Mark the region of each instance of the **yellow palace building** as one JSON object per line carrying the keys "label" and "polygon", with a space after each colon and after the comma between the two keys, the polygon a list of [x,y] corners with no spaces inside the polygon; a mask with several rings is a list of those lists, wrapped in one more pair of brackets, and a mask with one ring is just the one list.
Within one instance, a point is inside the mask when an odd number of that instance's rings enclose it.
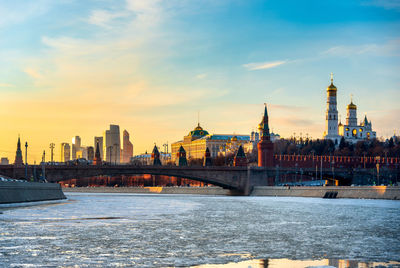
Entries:
{"label": "yellow palace building", "polygon": [[236,152],[240,145],[244,147],[252,142],[249,135],[221,134],[210,134],[199,125],[180,141],[171,144],[171,148],[172,152],[171,155],[172,161],[176,161],[178,151],[181,145],[185,149],[187,158],[190,159],[194,159],[203,158],[207,147],[208,147],[210,151],[211,157],[216,157],[220,153],[225,154],[233,152]]}

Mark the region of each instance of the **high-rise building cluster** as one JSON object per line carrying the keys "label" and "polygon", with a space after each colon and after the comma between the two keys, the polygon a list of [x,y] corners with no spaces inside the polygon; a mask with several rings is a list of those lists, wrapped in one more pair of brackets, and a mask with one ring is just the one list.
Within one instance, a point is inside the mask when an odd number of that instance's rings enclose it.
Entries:
{"label": "high-rise building cluster", "polygon": [[[72,138],[72,143],[70,144],[66,142],[61,143],[61,159],[60,157],[61,162],[66,162],[71,160],[84,159],[91,161],[97,159],[97,163],[101,159],[106,162],[115,163],[129,163],[133,154],[133,145],[130,140],[130,136],[127,130],[123,130],[123,138],[122,149],[121,145],[120,129],[118,125],[110,125],[109,129],[104,131],[103,136],[95,136],[93,146],[86,146],[82,145],[81,136],[76,136]],[[98,158],[95,157],[98,149]]]}

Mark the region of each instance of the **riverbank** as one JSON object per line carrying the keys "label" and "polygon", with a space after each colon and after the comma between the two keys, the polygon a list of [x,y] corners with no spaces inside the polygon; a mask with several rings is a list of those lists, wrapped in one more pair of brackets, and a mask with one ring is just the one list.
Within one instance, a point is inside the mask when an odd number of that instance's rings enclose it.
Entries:
{"label": "riverbank", "polygon": [[[368,199],[377,199],[400,200],[400,187],[396,186],[358,186],[356,187],[348,186],[304,187],[286,187],[264,186],[254,187],[251,196],[281,196],[304,197],[315,197],[319,198],[328,197],[343,198]],[[152,194],[183,194],[206,195],[234,195],[238,193],[219,187],[76,187],[74,188],[63,188],[64,192],[100,193],[129,193]]]}
{"label": "riverbank", "polygon": [[261,186],[259,187],[255,187],[251,195],[258,196],[277,196],[310,197],[316,197],[321,198],[325,197],[330,198],[342,198],[365,199],[377,199],[400,200],[400,186],[334,186],[300,187],[286,186],[282,187],[266,186]]}
{"label": "riverbank", "polygon": [[11,182],[0,181],[0,204],[15,203],[52,200],[67,199],[63,193],[60,185],[56,183],[49,183],[27,182],[23,182],[9,181]]}

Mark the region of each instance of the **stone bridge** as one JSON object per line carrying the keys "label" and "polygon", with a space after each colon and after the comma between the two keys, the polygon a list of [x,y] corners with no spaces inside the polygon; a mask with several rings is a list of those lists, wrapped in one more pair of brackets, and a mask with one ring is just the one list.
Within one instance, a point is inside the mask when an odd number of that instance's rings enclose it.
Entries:
{"label": "stone bridge", "polygon": [[[178,177],[190,179],[219,186],[239,192],[246,195],[250,194],[254,186],[267,186],[275,183],[279,183],[279,176],[285,174],[296,174],[300,176],[319,177],[319,173],[312,169],[277,168],[249,167],[229,167],[225,166],[221,167],[213,166],[206,167],[198,166],[186,166],[182,167],[176,166],[151,166],[129,165],[102,165],[98,166],[92,165],[78,165],[74,166],[66,165],[45,165],[45,177],[50,182],[57,182],[70,179],[78,179],[99,176],[139,175],[141,174],[162,175]],[[323,179],[337,179],[344,185],[349,184],[355,174],[353,169],[343,169],[339,170],[323,169]],[[15,167],[12,165],[4,165],[0,167],[0,174],[18,179],[25,178],[25,167]],[[41,173],[42,166],[28,166],[27,171],[29,178]],[[361,170],[357,174],[364,174]]]}

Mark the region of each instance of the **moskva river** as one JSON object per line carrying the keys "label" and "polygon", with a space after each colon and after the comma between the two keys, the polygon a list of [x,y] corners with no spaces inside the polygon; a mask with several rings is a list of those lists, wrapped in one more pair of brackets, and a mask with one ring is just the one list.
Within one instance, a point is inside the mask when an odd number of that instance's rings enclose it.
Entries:
{"label": "moskva river", "polygon": [[374,200],[268,197],[250,197],[170,195],[104,194],[67,193],[69,200],[53,203],[40,203],[33,205],[3,205],[0,210],[0,267],[110,267],[119,266],[160,267],[189,266],[212,267],[400,267],[400,201]]}

